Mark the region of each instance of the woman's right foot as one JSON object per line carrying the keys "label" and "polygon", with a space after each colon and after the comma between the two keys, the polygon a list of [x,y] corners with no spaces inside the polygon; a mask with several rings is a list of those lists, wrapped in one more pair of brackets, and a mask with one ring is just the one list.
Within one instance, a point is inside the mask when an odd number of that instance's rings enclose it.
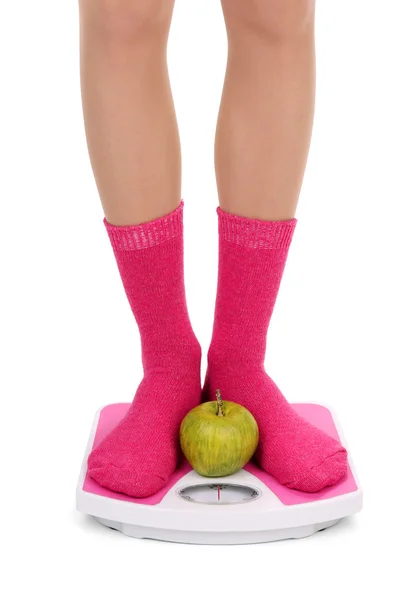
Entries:
{"label": "woman's right foot", "polygon": [[200,400],[201,391],[200,374],[201,351],[190,324],[185,297],[183,259],[183,202],[178,208],[166,216],[141,225],[125,226],[114,226],[104,220],[114,252],[127,296],[139,328],[141,340],[144,377],[137,391],[132,405],[121,422],[91,453],[88,460],[89,475],[104,487],[135,497],[149,496],[162,488],[176,467],[179,451],[179,429],[182,419]]}
{"label": "woman's right foot", "polygon": [[179,373],[157,373],[144,378],[137,391],[133,402],[126,415],[119,424],[90,454],[88,460],[88,474],[103,487],[135,497],[145,497],[153,494],[163,487],[176,468],[179,456],[179,426],[186,414],[200,402],[200,366],[194,362],[191,369],[186,371],[179,369]]}

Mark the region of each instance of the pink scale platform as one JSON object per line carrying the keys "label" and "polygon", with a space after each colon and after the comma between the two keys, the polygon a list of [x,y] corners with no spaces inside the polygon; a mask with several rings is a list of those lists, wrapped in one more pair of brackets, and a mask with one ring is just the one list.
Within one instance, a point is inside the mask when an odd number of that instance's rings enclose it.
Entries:
{"label": "pink scale platform", "polygon": [[[350,457],[347,475],[341,482],[318,493],[304,493],[286,488],[251,462],[234,475],[221,478],[205,478],[193,471],[188,463],[183,460],[162,490],[148,498],[136,499],[104,489],[87,475],[87,458],[90,452],[121,419],[130,404],[110,404],[97,412],[84,458],[77,489],[77,507],[79,511],[91,516],[104,525],[116,529],[129,536],[179,542],[210,544],[237,544],[263,542],[305,537],[335,524],[343,518],[354,514],[362,509],[362,495]],[[334,416],[328,408],[314,404],[294,404],[295,410],[310,422],[341,441],[347,447]]]}

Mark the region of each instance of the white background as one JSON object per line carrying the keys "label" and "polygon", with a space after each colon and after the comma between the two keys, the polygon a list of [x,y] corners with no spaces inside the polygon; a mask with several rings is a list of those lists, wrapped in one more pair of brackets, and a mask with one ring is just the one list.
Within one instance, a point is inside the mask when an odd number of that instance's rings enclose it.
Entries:
{"label": "white background", "polygon": [[[306,598],[399,597],[398,563],[399,509],[399,258],[398,221],[400,194],[399,170],[399,9],[397,0],[319,1],[317,18],[318,94],[314,138],[298,214],[299,222],[270,331],[267,367],[291,402],[311,401],[332,404],[340,418],[365,492],[365,508],[359,516],[306,540],[242,547],[202,547],[133,540],[106,529],[74,512],[75,486],[94,411],[105,403],[130,401],[141,376],[139,340],[102,222],[102,213],[87,156],[81,113],[78,62],[78,2],[45,0],[0,2],[1,110],[0,242],[1,272],[1,512],[0,543],[3,553],[0,589],[2,598],[111,598],[181,596],[192,598],[245,598],[249,593],[272,598]],[[177,0],[169,50],[171,75],[182,137],[184,180],[187,295],[194,328],[206,352],[211,333],[216,277],[216,194],[213,167],[213,138],[226,54],[226,40],[218,0]]]}

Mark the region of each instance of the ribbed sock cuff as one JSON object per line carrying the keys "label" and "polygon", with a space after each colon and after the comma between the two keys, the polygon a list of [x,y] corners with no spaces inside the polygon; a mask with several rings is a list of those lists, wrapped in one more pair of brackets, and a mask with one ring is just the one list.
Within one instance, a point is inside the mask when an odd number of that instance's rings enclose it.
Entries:
{"label": "ribbed sock cuff", "polygon": [[289,248],[297,222],[295,218],[283,221],[265,221],[238,216],[224,211],[219,206],[217,209],[220,238],[243,247],[258,249],[285,249]]}
{"label": "ribbed sock cuff", "polygon": [[112,246],[116,250],[140,250],[159,245],[173,238],[183,235],[183,208],[184,204],[182,200],[180,205],[173,211],[167,215],[150,222],[136,225],[124,226],[118,226],[112,225],[104,218],[103,222],[107,230]]}

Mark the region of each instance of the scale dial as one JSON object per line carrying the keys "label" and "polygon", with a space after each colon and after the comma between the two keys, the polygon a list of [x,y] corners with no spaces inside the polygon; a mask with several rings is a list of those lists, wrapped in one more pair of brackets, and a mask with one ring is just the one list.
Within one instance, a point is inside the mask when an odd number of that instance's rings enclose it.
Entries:
{"label": "scale dial", "polygon": [[212,505],[240,504],[255,500],[261,496],[261,491],[257,488],[242,484],[224,483],[213,483],[211,484],[199,484],[186,486],[177,490],[178,495],[183,499],[194,502]]}

